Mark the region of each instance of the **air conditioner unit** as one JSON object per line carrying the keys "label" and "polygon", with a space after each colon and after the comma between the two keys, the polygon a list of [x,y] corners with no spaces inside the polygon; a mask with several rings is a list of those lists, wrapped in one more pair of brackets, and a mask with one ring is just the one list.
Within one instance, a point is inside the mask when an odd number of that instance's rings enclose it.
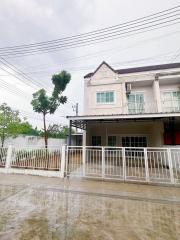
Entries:
{"label": "air conditioner unit", "polygon": [[131,92],[131,83],[126,83],[126,94],[130,94]]}

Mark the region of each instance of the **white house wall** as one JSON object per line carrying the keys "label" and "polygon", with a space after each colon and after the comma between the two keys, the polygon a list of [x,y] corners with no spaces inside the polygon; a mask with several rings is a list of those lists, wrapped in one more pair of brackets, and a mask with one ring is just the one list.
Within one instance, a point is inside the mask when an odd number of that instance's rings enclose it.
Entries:
{"label": "white house wall", "polygon": [[86,136],[86,144],[91,146],[92,142],[92,136],[101,136],[101,143],[104,147],[108,145],[107,141],[107,137],[110,136],[115,135],[113,136],[118,136],[118,140],[117,144],[118,146],[122,146],[122,136],[145,136],[147,139],[147,143],[149,147],[162,146],[163,144],[163,122],[161,121],[152,122],[133,122],[115,123],[111,123],[93,124],[89,124],[87,129]]}
{"label": "white house wall", "polygon": [[[103,64],[92,77],[85,79],[84,86],[84,115],[97,115],[120,114],[122,113],[127,114],[127,104],[125,84],[130,82],[132,86],[132,92],[144,92],[145,101],[146,107],[150,112],[161,112],[161,91],[171,90],[179,90],[180,84],[180,78],[177,78],[177,76],[172,76],[172,80],[168,75],[168,80],[164,77],[159,81],[161,82],[155,81],[155,75],[160,71],[151,71],[138,73],[122,74],[118,74],[113,71],[105,64]],[[115,102],[112,104],[96,104],[96,93],[101,91],[115,91]],[[171,72],[171,73],[175,72],[180,71],[180,69],[168,69],[159,72],[167,73]],[[171,83],[176,77],[176,84]]]}

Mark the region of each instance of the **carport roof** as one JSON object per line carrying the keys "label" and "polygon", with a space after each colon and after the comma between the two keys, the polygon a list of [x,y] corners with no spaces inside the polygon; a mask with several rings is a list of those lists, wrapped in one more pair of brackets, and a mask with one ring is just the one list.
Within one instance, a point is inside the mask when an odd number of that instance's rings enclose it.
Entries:
{"label": "carport roof", "polygon": [[145,120],[143,121],[159,119],[164,118],[169,118],[180,117],[180,112],[175,113],[175,112],[173,113],[153,113],[135,114],[121,114],[103,115],[91,115],[73,116],[67,116],[67,120],[68,118],[71,122],[71,125],[78,128],[85,129],[86,129],[86,125],[91,122],[92,123],[113,122],[118,122],[126,120],[136,121],[140,121]]}
{"label": "carport roof", "polygon": [[128,114],[119,114],[101,115],[90,115],[72,116],[67,116],[67,119],[72,120],[95,120],[112,119],[110,120],[117,119],[126,119],[147,118],[154,118],[171,117],[180,117],[180,112],[175,112],[171,113],[152,113]]}

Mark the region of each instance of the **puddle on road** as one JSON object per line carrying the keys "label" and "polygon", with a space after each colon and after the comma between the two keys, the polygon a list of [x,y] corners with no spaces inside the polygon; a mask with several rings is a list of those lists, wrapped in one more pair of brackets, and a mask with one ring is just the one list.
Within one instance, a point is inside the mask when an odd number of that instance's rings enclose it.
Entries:
{"label": "puddle on road", "polygon": [[7,198],[11,196],[12,195],[13,195],[18,192],[22,189],[22,187],[18,187],[7,185],[0,185],[0,201],[2,201]]}
{"label": "puddle on road", "polygon": [[[130,200],[78,194],[74,193],[66,193],[50,190],[46,191],[27,188],[12,197],[0,202],[0,239],[5,240],[11,239],[16,240],[83,240],[95,239],[102,240],[126,240],[147,239],[177,240],[180,235],[180,204],[167,204],[146,202],[144,201]],[[12,189],[12,195],[18,189]]]}

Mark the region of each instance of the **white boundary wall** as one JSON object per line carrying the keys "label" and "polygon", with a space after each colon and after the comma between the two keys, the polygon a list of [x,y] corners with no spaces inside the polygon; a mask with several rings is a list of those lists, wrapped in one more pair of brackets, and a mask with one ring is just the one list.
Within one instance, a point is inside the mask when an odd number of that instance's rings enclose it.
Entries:
{"label": "white boundary wall", "polygon": [[[15,138],[10,137],[5,140],[4,147],[9,147],[7,146],[12,145],[16,148],[28,148],[32,147],[40,148],[44,148],[45,144],[44,143],[44,139],[43,137],[33,136],[24,136],[22,135]],[[48,148],[54,147],[58,147],[60,148],[61,146],[66,144],[67,140],[66,139],[62,139],[50,138],[48,140]]]}

